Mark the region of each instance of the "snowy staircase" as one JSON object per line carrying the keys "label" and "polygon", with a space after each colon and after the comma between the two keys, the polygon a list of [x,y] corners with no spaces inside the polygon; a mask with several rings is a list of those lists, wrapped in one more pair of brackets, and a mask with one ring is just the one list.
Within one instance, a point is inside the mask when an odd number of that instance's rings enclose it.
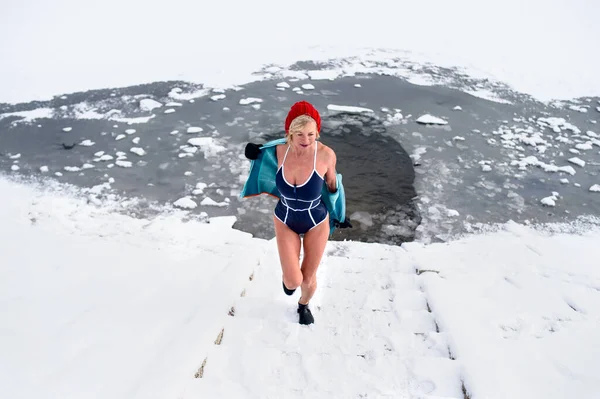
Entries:
{"label": "snowy staircase", "polygon": [[290,298],[281,289],[281,271],[274,240],[243,294],[233,306],[219,338],[208,354],[201,376],[187,387],[185,397],[229,398],[246,397],[308,397],[312,398],[355,397],[464,398],[458,362],[451,359],[445,334],[439,330],[419,284],[419,277],[407,253],[399,247],[352,244],[351,250],[342,242],[329,242],[327,252],[319,269],[317,293],[310,304],[316,323],[310,326],[299,326],[295,307],[300,295],[299,290]]}

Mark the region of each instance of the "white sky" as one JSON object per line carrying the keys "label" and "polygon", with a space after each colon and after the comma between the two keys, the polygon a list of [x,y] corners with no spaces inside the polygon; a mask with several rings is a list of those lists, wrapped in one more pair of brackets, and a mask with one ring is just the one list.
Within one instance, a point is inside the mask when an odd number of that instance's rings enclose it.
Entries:
{"label": "white sky", "polygon": [[[234,218],[212,219],[210,224],[182,221],[182,212],[151,220],[135,219],[113,213],[109,203],[97,208],[88,203],[88,196],[75,200],[66,189],[42,190],[0,178],[0,354],[0,391],[10,398],[164,398],[298,396],[391,397],[462,398],[462,380],[471,398],[594,398],[600,389],[600,352],[596,343],[600,324],[600,231],[573,225],[542,231],[509,223],[498,231],[467,237],[449,244],[388,246],[348,242],[330,242],[318,276],[320,287],[311,305],[317,322],[311,327],[298,326],[294,307],[299,295],[289,298],[282,293],[275,242],[258,239],[231,228]],[[0,23],[0,101],[24,101],[64,92],[162,79],[187,78],[225,86],[251,80],[250,73],[265,62],[290,63],[309,55],[313,58],[356,54],[355,46],[387,46],[413,51],[411,59],[465,65],[477,74],[490,74],[540,98],[599,94],[598,57],[592,51],[599,29],[591,24],[595,2],[535,2],[522,5],[513,0],[486,6],[471,1],[385,4],[376,0],[367,7],[334,1],[317,6],[305,1],[298,10],[284,9],[280,2],[218,3],[192,10],[182,2],[118,4],[111,0],[100,3],[3,1]],[[309,48],[315,44],[333,46],[323,50]],[[193,378],[205,361],[202,378]]]}
{"label": "white sky", "polygon": [[125,2],[109,0],[96,3],[68,0],[45,2],[34,0],[8,0],[0,5],[0,102],[16,102],[47,98],[53,95],[94,88],[121,86],[167,79],[185,79],[214,86],[227,86],[255,80],[250,74],[267,63],[287,65],[298,60],[360,55],[359,48],[381,48],[394,49],[413,60],[432,61],[439,65],[465,67],[473,75],[497,79],[544,100],[598,94],[600,90],[600,57],[596,50],[600,27],[593,18],[600,13],[600,3],[587,0],[518,1],[514,0],[483,4],[472,0],[395,1],[374,0],[368,3],[333,0],[322,2],[306,0],[296,10],[273,0],[211,2],[210,7],[198,2],[178,0],[168,2],[134,0]]}

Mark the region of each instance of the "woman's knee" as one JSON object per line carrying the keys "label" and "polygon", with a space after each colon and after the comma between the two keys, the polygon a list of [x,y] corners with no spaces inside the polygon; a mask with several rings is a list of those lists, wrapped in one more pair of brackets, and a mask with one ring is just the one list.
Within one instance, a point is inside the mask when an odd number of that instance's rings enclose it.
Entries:
{"label": "woman's knee", "polygon": [[294,289],[302,285],[303,281],[303,276],[299,269],[297,273],[291,273],[291,275],[285,275],[283,276],[284,282],[287,288],[290,289]]}

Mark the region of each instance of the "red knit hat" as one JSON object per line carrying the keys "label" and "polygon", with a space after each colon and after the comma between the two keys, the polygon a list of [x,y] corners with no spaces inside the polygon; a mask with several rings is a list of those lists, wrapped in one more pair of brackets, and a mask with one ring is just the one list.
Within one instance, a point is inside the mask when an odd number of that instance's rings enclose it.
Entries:
{"label": "red knit hat", "polygon": [[317,127],[317,132],[320,132],[321,126],[321,120],[319,112],[314,108],[314,106],[306,101],[299,101],[294,104],[290,109],[285,121],[285,127],[286,135],[289,131],[290,125],[295,118],[302,115],[307,115],[311,117],[315,120]]}

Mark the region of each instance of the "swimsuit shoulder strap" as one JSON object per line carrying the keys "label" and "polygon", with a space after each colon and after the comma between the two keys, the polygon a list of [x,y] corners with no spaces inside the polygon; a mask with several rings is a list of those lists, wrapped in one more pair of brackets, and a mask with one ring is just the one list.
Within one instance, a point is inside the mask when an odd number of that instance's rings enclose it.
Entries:
{"label": "swimsuit shoulder strap", "polygon": [[317,151],[318,146],[318,142],[316,141],[315,140],[315,144],[314,159],[313,169],[316,170]]}
{"label": "swimsuit shoulder strap", "polygon": [[281,166],[282,168],[284,164],[289,150],[290,149],[290,145],[288,144],[284,157],[282,162]]}

